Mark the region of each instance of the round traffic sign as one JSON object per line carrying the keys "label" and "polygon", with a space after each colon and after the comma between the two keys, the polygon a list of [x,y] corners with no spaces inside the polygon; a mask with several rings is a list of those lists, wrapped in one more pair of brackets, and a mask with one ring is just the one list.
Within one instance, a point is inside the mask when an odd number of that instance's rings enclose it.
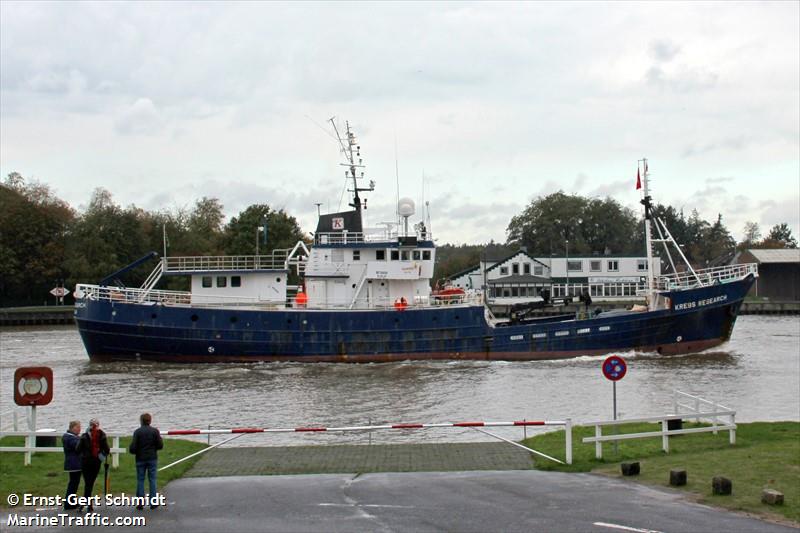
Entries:
{"label": "round traffic sign", "polygon": [[605,359],[602,365],[602,371],[604,376],[611,381],[617,381],[621,379],[625,376],[627,369],[627,365],[624,359],[618,356],[610,356]]}

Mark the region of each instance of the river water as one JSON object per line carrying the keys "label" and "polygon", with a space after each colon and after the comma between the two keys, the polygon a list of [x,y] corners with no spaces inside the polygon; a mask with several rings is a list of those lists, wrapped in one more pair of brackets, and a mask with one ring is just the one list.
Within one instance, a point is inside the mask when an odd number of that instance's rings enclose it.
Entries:
{"label": "river water", "polygon": [[[65,326],[0,329],[0,412],[13,407],[13,371],[18,366],[50,366],[55,376],[53,403],[38,410],[39,427],[63,429],[71,418],[86,421],[96,415],[107,430],[128,432],[136,427],[139,413],[149,411],[160,429],[255,427],[335,426],[385,422],[447,422],[471,420],[572,419],[575,423],[612,417],[612,384],[601,376],[601,357],[581,357],[567,360],[520,362],[443,361],[370,364],[269,363],[204,365],[139,362],[92,363],[88,360],[76,328]],[[628,374],[617,384],[619,412],[625,417],[657,415],[671,411],[671,392],[675,388],[719,402],[737,411],[737,421],[772,420],[800,420],[800,317],[740,316],[730,342],[708,353],[669,357],[648,354],[620,353],[628,362]],[[286,445],[320,443],[366,443],[490,440],[475,430],[386,431],[368,434],[295,434],[249,435],[234,442],[239,445]],[[496,430],[508,438],[522,438],[521,428]]]}

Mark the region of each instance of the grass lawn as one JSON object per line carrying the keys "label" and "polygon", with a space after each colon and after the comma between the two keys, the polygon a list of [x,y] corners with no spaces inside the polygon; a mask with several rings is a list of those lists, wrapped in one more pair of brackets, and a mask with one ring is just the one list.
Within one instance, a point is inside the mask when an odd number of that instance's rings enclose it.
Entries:
{"label": "grass lawn", "polygon": [[[640,461],[641,475],[624,479],[660,486],[669,487],[669,470],[675,468],[687,469],[687,486],[676,488],[694,496],[703,503],[800,522],[800,422],[757,422],[738,425],[735,445],[729,445],[728,432],[694,434],[670,437],[670,454],[661,451],[661,437],[620,441],[618,454],[614,453],[613,443],[603,443],[603,460],[594,459],[595,445],[581,443],[583,437],[594,436],[594,427],[573,427],[573,466],[562,466],[543,459],[536,459],[537,469],[579,472],[594,472],[621,477],[619,462]],[[561,459],[564,453],[564,432],[559,431],[536,436],[523,441],[524,445]],[[734,493],[730,496],[712,496],[711,491],[711,479],[719,474],[732,480]],[[761,491],[765,488],[772,488],[784,493],[785,502],[783,506],[772,506],[761,503]],[[660,424],[631,424],[618,427],[620,433],[634,433],[660,430]],[[610,434],[613,428],[604,428],[604,434]],[[684,429],[698,424],[684,423]]]}
{"label": "grass lawn", "polygon": [[[11,493],[23,494],[28,493],[39,496],[64,496],[69,476],[63,470],[64,453],[34,453],[30,466],[24,466],[24,453],[2,452],[0,456],[0,506],[7,507],[7,496]],[[122,492],[135,495],[136,485],[135,459],[131,454],[120,454],[119,469],[109,468],[110,493],[118,494]],[[206,447],[204,443],[174,439],[164,439],[164,449],[159,452],[159,466],[163,466]],[[158,473],[158,486],[159,490],[168,482],[182,476],[201,455]],[[24,437],[4,437],[0,442],[2,446],[23,446]],[[103,467],[94,486],[95,494],[103,495]],[[120,438],[120,446],[127,448],[130,438]],[[77,495],[83,496],[83,480],[81,480]]]}

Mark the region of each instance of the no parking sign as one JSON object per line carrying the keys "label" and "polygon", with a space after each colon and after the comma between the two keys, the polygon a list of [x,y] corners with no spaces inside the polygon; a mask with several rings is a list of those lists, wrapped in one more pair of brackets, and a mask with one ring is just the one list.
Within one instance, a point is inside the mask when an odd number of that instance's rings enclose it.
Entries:
{"label": "no parking sign", "polygon": [[607,379],[613,381],[617,381],[623,378],[627,371],[627,364],[624,359],[618,356],[610,356],[604,360],[602,367],[602,372]]}

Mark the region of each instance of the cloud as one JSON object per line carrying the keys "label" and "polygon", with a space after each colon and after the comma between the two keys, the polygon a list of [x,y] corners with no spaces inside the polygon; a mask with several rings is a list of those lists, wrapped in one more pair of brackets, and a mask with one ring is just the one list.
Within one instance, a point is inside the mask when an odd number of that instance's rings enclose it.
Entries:
{"label": "cloud", "polygon": [[666,39],[661,39],[651,42],[649,49],[650,54],[657,62],[664,63],[669,62],[677,56],[681,50],[679,46]]}
{"label": "cloud", "polygon": [[703,155],[718,150],[726,150],[737,151],[742,150],[747,147],[750,143],[746,138],[742,136],[727,138],[719,141],[705,144],[699,146],[695,144],[689,145],[685,147],[682,153],[683,157],[691,157]]}
{"label": "cloud", "polygon": [[115,130],[122,135],[152,135],[158,133],[163,129],[165,122],[163,118],[152,101],[148,98],[139,98],[129,107],[122,112],[115,123]]}

